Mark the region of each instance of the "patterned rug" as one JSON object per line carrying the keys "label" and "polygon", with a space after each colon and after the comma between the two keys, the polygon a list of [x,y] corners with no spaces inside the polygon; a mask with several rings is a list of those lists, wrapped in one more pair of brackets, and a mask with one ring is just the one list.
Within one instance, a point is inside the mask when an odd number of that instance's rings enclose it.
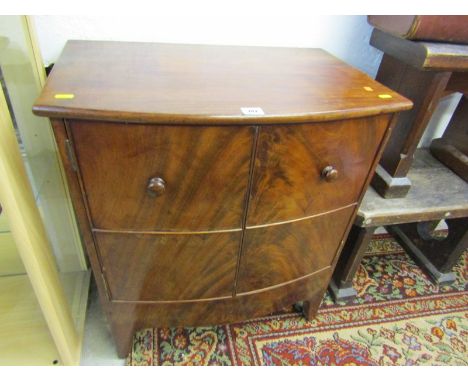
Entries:
{"label": "patterned rug", "polygon": [[292,309],[265,317],[233,324],[208,327],[147,329],[139,332],[134,337],[133,350],[127,359],[127,365],[468,365],[468,295],[467,291],[468,269],[468,250],[464,253],[456,267],[457,281],[450,286],[437,286],[423,273],[394,240],[387,235],[376,235],[372,241],[355,279],[358,296],[352,303],[334,303],[328,294],[324,297],[316,319],[312,321],[305,320],[300,313]]}

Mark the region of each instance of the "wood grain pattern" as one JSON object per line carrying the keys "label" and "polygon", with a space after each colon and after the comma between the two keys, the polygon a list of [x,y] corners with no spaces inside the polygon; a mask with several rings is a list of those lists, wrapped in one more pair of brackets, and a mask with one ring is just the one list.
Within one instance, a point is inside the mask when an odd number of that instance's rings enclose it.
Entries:
{"label": "wood grain pattern", "polygon": [[[233,124],[278,123],[338,119],[388,113],[412,107],[408,100],[320,49],[250,47],[83,41],[68,41],[52,71],[41,95],[34,105],[35,114],[71,119],[78,118],[173,124]],[[243,116],[240,107],[261,107],[266,113],[262,116]],[[74,99],[55,99],[57,93],[74,94]],[[383,93],[389,94],[394,98],[382,99],[377,96]],[[372,87],[374,92],[364,90],[365,85]]]}
{"label": "wood grain pattern", "polygon": [[[321,213],[346,206],[356,202],[377,150],[388,124],[389,115],[370,118],[315,124],[264,126],[260,132],[247,223],[247,227],[296,219]],[[338,172],[337,178],[329,182],[323,178],[322,171],[331,164]]]}
{"label": "wood grain pattern", "polygon": [[[253,130],[248,127],[227,126],[223,127],[210,127],[164,126],[78,121],[69,121],[69,125],[94,227],[104,229],[162,231],[199,231],[229,229],[241,228],[248,177],[253,137]],[[161,177],[166,183],[164,193],[156,197],[147,191],[148,181],[154,177]]]}
{"label": "wood grain pattern", "polygon": [[271,313],[277,312],[299,301],[311,299],[316,295],[323,295],[323,289],[331,277],[331,268],[326,268],[310,276],[285,285],[251,294],[242,295],[229,299],[210,301],[204,301],[192,303],[177,302],[171,303],[139,303],[113,302],[108,305],[112,319],[110,324],[117,346],[119,357],[126,357],[131,346],[131,341],[136,330],[151,327],[155,328],[193,326],[204,326],[216,323],[220,324],[236,322]]}
{"label": "wood grain pattern", "polygon": [[96,240],[99,251],[104,273],[112,300],[133,301],[175,301],[203,299],[232,296],[241,231],[227,233],[176,235],[123,234],[107,233],[95,233]]}
{"label": "wood grain pattern", "polygon": [[237,284],[237,293],[243,293],[270,287],[296,279],[330,266],[341,240],[341,236],[336,234],[344,231],[356,206],[352,206],[335,212],[322,215],[302,221],[246,230],[243,251],[241,259]]}
{"label": "wood grain pattern", "polygon": [[[67,118],[67,127],[55,118],[54,128],[98,287],[102,304],[115,336],[120,356],[126,356],[134,330],[146,327],[201,325],[232,322],[274,312],[298,301],[308,301],[307,315],[313,315],[329,281],[341,246],[356,211],[356,205],[380,156],[382,144],[392,112],[408,109],[412,103],[320,50],[302,49],[189,46],[157,44],[72,42],[67,45],[34,109],[37,114]],[[240,106],[262,107],[267,114],[253,117],[240,115]],[[65,150],[66,139],[71,141],[78,164],[75,172]],[[55,99],[55,93],[73,93],[75,98]],[[233,294],[236,271],[239,277],[239,290]],[[391,98],[379,98],[379,94],[389,94]]]}

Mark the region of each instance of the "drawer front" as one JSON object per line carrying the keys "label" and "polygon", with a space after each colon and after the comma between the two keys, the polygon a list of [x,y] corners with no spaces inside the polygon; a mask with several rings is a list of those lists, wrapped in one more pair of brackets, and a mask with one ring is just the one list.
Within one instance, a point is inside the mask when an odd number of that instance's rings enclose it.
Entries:
{"label": "drawer front", "polygon": [[247,229],[245,234],[243,254],[241,259],[238,280],[237,293],[244,293],[271,287],[297,279],[330,266],[339,246],[345,230],[350,219],[355,210],[355,205],[335,212],[304,220],[258,228]]}
{"label": "drawer front", "polygon": [[253,136],[253,128],[236,126],[216,127],[142,125],[79,121],[69,121],[69,125],[93,226],[102,229],[144,231],[201,231],[240,228],[248,180]]}
{"label": "drawer front", "polygon": [[172,301],[206,299],[232,296],[241,232],[201,234],[137,234],[95,233],[96,240],[103,270],[112,300],[131,301]]}
{"label": "drawer front", "polygon": [[313,124],[266,126],[260,130],[248,215],[247,226],[254,226],[291,220],[310,216],[346,206],[356,202],[362,189],[365,180],[387,127],[389,117],[385,115],[379,117]]}

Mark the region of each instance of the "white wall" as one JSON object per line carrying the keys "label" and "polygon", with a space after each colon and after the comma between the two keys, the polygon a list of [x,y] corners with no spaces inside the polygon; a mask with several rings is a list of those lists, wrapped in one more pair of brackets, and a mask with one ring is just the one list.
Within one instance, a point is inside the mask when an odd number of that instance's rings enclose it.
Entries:
{"label": "white wall", "polygon": [[442,99],[439,103],[419,143],[419,147],[427,147],[431,144],[432,139],[441,137],[451,118],[462,96],[462,93],[454,93]]}
{"label": "white wall", "polygon": [[[181,9],[174,10],[168,6],[160,6],[150,14],[120,16],[38,16],[34,17],[41,52],[46,65],[55,62],[67,39],[81,39],[165,42],[178,43],[190,43],[232,45],[251,45],[323,48],[339,58],[374,77],[381,61],[382,53],[368,44],[372,29],[367,23],[366,16],[331,16],[311,14],[308,9],[293,8],[261,14],[255,12],[249,13],[240,7],[223,12],[217,12],[215,17],[208,12],[198,12],[195,16],[190,10],[185,12]],[[455,96],[441,102],[427,131],[421,142],[426,147],[433,137],[437,137],[442,134],[459,99]]]}
{"label": "white wall", "polygon": [[367,24],[366,16],[334,16],[312,15],[306,10],[296,9],[290,13],[278,15],[274,13],[268,17],[261,15],[243,15],[239,18],[229,12],[214,17],[208,13],[198,13],[196,17],[182,12],[174,13],[162,8],[157,14],[133,16],[38,16],[34,17],[40,46],[45,63],[49,64],[55,61],[64,45],[68,39],[118,40],[129,41],[143,41],[232,45],[251,45],[305,47],[318,47],[323,48],[352,65],[374,76],[381,59],[381,53],[368,44],[372,28]]}

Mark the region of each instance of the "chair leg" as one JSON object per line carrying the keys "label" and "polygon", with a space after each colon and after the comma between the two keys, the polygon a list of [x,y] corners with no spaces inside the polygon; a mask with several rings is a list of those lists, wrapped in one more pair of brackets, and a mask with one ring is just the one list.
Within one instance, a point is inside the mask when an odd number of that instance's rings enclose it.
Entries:
{"label": "chair leg", "polygon": [[418,264],[436,283],[443,284],[451,284],[455,279],[455,275],[452,271],[453,267],[459,259],[463,252],[468,246],[468,218],[455,218],[446,221],[448,228],[448,236],[444,239],[433,237],[427,228],[435,225],[426,223],[411,223],[385,227],[394,236],[397,241],[405,250]]}
{"label": "chair leg", "polygon": [[375,190],[384,198],[398,198],[405,197],[411,186],[407,175],[413,161],[413,157],[418,144],[451,76],[451,72],[424,71],[411,66],[385,53],[379,68],[376,80],[412,100],[414,105],[412,109],[399,113],[394,127],[381,158],[376,172],[371,183]]}
{"label": "chair leg", "polygon": [[357,293],[353,287],[352,282],[367,249],[370,241],[377,227],[361,227],[353,225],[343,249],[334,272],[330,286],[330,291],[335,302],[352,300],[356,297]]}

